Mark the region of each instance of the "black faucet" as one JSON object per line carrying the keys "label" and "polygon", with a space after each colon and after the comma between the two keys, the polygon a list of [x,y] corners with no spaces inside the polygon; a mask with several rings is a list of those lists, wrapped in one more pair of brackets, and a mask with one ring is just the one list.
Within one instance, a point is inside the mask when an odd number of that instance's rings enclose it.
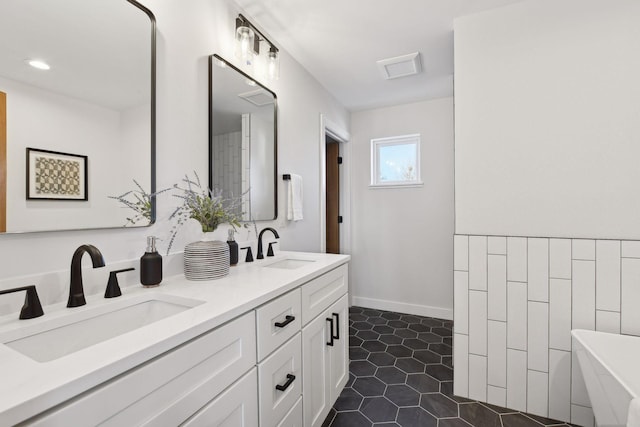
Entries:
{"label": "black faucet", "polygon": [[69,297],[67,307],[74,307],[81,306],[86,304],[83,287],[82,277],[81,260],[84,253],[89,253],[93,264],[93,268],[105,267],[105,265],[103,257],[100,251],[93,245],[86,244],[78,247],[73,255],[71,265],[71,273]]}
{"label": "black faucet", "polygon": [[275,238],[279,238],[279,236],[276,230],[270,227],[266,227],[259,233],[258,242],[257,254],[256,258],[259,259],[264,259],[263,250],[262,237],[265,231],[270,231],[274,234]]}

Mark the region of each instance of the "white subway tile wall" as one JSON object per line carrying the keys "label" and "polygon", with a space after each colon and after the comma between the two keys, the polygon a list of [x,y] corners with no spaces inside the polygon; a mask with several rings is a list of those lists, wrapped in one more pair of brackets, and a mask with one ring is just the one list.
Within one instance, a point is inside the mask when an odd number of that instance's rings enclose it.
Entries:
{"label": "white subway tile wall", "polygon": [[571,328],[577,328],[640,335],[640,310],[636,309],[640,296],[640,242],[612,240],[455,235],[454,348],[454,394],[587,427],[594,426],[593,414],[577,360],[571,351]]}

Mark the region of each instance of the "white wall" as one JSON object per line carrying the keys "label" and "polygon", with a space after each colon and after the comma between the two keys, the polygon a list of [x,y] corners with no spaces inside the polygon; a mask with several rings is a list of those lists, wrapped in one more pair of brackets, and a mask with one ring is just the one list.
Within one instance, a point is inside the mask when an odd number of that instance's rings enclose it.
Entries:
{"label": "white wall", "polygon": [[500,234],[504,235],[621,238],[640,238],[640,171],[637,160],[640,156],[640,79],[640,32],[640,3],[634,0],[605,1],[601,0],[534,0],[521,3],[458,19],[455,23],[456,173],[456,232],[464,234]]}
{"label": "white wall", "polygon": [[593,415],[576,358],[572,358],[570,330],[576,328],[640,335],[637,314],[640,284],[637,267],[640,207],[640,172],[636,160],[640,154],[640,121],[639,94],[640,4],[634,1],[569,0],[551,1],[531,0],[459,19],[455,23],[455,102],[456,140],[455,147],[456,223],[454,281],[454,390],[456,394],[584,426],[594,426]]}
{"label": "white wall", "polygon": [[[124,133],[132,130],[131,126],[123,126],[123,116],[120,112],[6,79],[0,79],[0,90],[7,92],[7,198],[9,206],[7,214],[7,229],[12,232],[18,232],[48,229],[85,228],[92,224],[100,224],[104,227],[121,225],[126,222],[125,215],[121,213],[117,202],[106,197],[123,193],[122,187],[112,184],[122,178],[114,170],[129,170],[120,163],[119,159],[123,152]],[[26,147],[88,156],[88,201],[26,201],[25,182],[26,178]]]}
{"label": "white wall", "polygon": [[[158,29],[157,121],[157,156],[158,188],[167,188],[195,169],[205,181],[207,174],[208,128],[208,54],[217,53],[230,60],[234,60],[232,43],[237,7],[220,0],[193,0],[186,2],[171,0],[149,0],[142,2],[156,14]],[[301,173],[305,180],[305,220],[290,226],[283,218],[274,222],[258,223],[259,227],[273,225],[280,231],[280,248],[296,250],[318,250],[320,246],[319,237],[319,159],[318,148],[320,112],[348,130],[349,114],[306,71],[285,52],[282,52],[280,80],[270,86],[278,95],[279,109],[279,173]],[[145,247],[145,235],[167,236],[170,226],[166,220],[171,209],[170,198],[165,198],[159,207],[159,223],[151,228],[39,233],[24,235],[0,235],[0,271],[3,279],[57,270],[68,270],[73,252],[79,244],[93,243],[102,251],[108,265],[101,270],[103,283],[107,283],[109,264],[116,261],[140,257]],[[200,237],[198,227],[191,224],[183,228],[174,246],[173,251],[181,251],[185,244]],[[285,216],[284,196],[281,192],[278,207],[280,218]],[[48,286],[46,281],[25,280],[24,284],[35,283],[39,288]],[[241,241],[255,236],[249,236],[246,231],[236,239]],[[221,239],[226,239],[226,229],[219,229],[218,233]],[[161,242],[159,250],[164,250],[165,244]],[[284,191],[284,185],[281,181],[280,191]]]}
{"label": "white wall", "polygon": [[[358,112],[352,115],[351,144],[352,189],[351,217],[352,237],[351,289],[353,303],[369,307],[452,319],[452,310],[453,190],[453,98],[444,98],[398,106]],[[370,189],[370,139],[403,135],[414,133],[421,134],[421,172],[424,186],[415,188]]]}

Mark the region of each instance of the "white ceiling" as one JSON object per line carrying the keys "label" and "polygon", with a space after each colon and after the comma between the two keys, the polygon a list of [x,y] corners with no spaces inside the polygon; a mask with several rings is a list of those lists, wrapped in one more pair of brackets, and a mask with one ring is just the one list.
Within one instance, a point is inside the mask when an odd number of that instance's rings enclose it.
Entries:
{"label": "white ceiling", "polygon": [[[325,0],[318,1],[302,0],[235,0],[245,11],[254,25],[264,30],[276,45],[285,49],[346,107],[354,111],[453,95],[453,22],[454,18],[518,2],[523,0]],[[378,60],[417,52],[421,54],[423,72],[417,75],[391,80],[384,80],[376,64]],[[281,72],[280,79],[287,79],[286,73]]]}

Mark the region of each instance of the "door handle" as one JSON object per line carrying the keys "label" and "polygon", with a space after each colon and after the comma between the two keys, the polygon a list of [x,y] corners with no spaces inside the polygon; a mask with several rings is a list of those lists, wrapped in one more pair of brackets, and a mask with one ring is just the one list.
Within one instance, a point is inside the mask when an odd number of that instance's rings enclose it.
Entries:
{"label": "door handle", "polygon": [[295,316],[287,315],[285,317],[285,321],[281,322],[276,322],[275,325],[276,327],[283,328],[295,320]]}
{"label": "door handle", "polygon": [[334,346],[334,338],[333,329],[334,321],[333,317],[329,318],[326,318],[326,321],[328,321],[330,325],[329,328],[330,326],[329,342],[325,343],[329,346]]}
{"label": "door handle", "polygon": [[283,385],[279,385],[279,384],[275,386],[276,390],[283,391],[285,391],[293,382],[296,378],[295,375],[291,374],[287,374],[287,380]]}
{"label": "door handle", "polygon": [[332,313],[333,318],[335,318],[335,326],[336,333],[334,337],[333,334],[333,329],[332,332],[332,337],[339,341],[340,337],[340,324],[339,313]]}

